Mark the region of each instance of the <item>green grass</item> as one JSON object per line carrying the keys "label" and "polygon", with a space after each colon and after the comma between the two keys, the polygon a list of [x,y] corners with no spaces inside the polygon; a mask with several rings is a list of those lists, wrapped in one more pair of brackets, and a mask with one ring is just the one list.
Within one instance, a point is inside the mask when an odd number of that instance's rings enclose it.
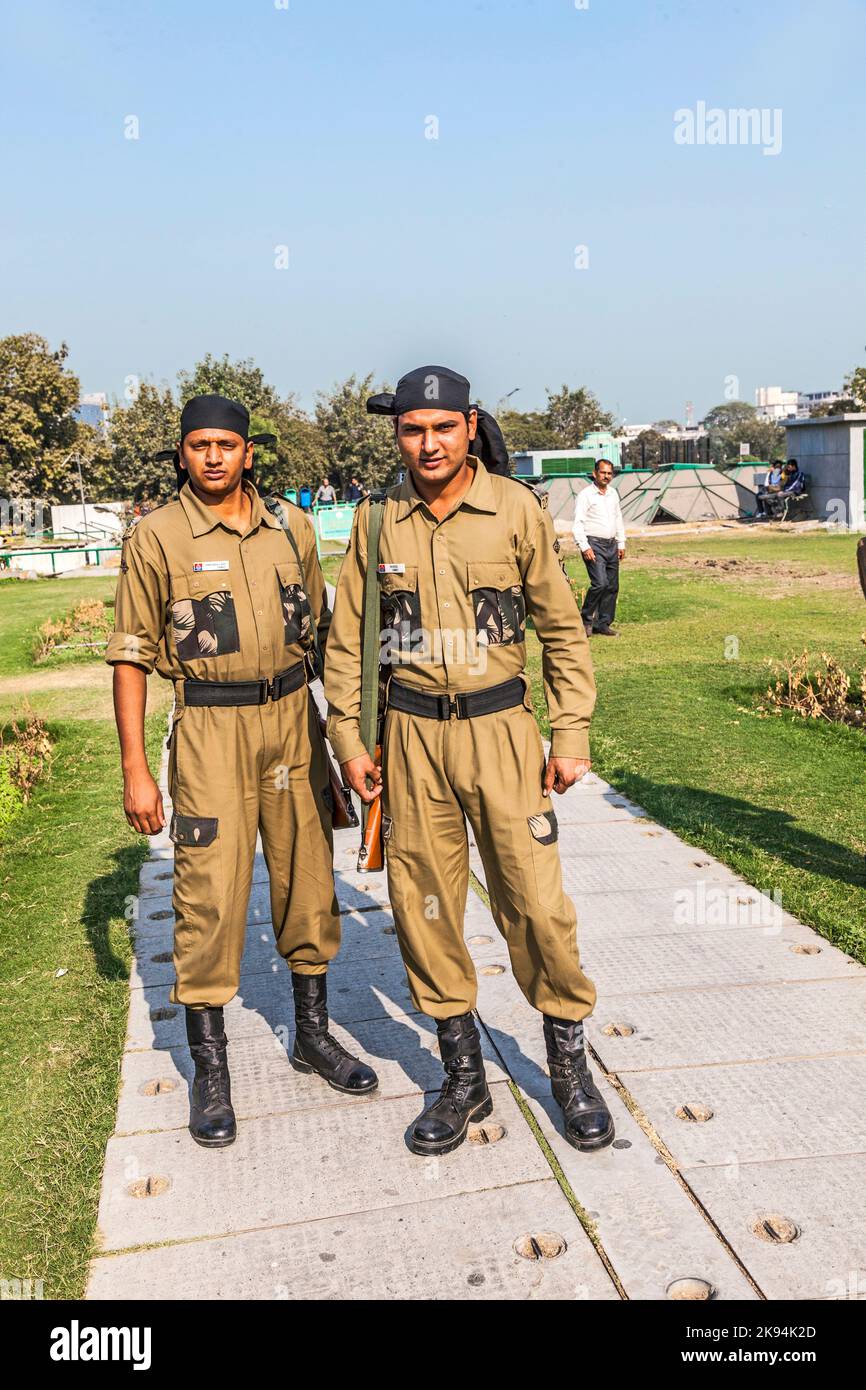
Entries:
{"label": "green grass", "polygon": [[[688,541],[653,540],[633,545],[622,569],[617,641],[595,637],[591,642],[599,695],[591,735],[595,770],[689,842],[708,850],[766,893],[780,892],[782,906],[861,961],[866,962],[866,826],[863,814],[864,733],[851,728],[789,716],[760,718],[754,709],[770,680],[770,662],[803,649],[831,652],[852,672],[866,665],[866,649],[858,638],[866,626],[866,607],[853,579],[855,539],[821,533],[795,537],[769,536],[751,541],[724,536]],[[748,558],[774,571],[721,579],[712,569],[680,569],[663,563],[669,557]],[[540,690],[540,649],[530,633],[530,662],[540,723],[548,728]],[[568,568],[582,584],[585,570],[573,559]]]}
{"label": "green grass", "polygon": [[[0,1279],[41,1279],[46,1298],[80,1297],[84,1290],[95,1225],[105,1144],[113,1129],[129,997],[130,941],[125,913],[149,845],[125,824],[116,736],[110,714],[110,673],[101,661],[76,667],[74,685],[70,673],[31,667],[33,630],[47,617],[58,617],[83,598],[112,598],[113,578],[5,583],[0,587],[0,723],[26,698],[48,720],[56,751],[51,779],[39,783],[29,804],[17,812],[0,853]],[[154,691],[146,732],[151,766],[157,768],[165,725],[166,691]]]}
{"label": "green grass", "polygon": [[71,579],[5,580],[0,587],[0,677],[20,674],[34,669],[32,655],[34,638],[39,625],[47,619],[59,619],[83,599],[95,598],[113,601],[116,580],[108,577]]}

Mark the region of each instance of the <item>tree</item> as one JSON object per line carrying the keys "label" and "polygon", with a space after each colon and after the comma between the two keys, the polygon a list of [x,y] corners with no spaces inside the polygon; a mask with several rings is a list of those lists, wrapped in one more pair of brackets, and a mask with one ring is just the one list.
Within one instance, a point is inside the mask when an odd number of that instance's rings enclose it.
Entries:
{"label": "tree", "polygon": [[322,472],[336,472],[344,488],[354,474],[366,487],[383,487],[393,480],[400,464],[391,418],[366,414],[366,401],[368,396],[393,389],[385,385],[374,387],[372,373],[360,380],[353,374],[345,381],[334,386],[329,393],[319,393],[316,408],[316,421],[325,441],[328,467]]}
{"label": "tree", "polygon": [[643,469],[659,469],[662,459],[663,436],[656,430],[651,428],[642,431],[635,439],[628,442],[622,450],[622,463],[624,467]]}
{"label": "tree", "polygon": [[215,393],[239,400],[251,413],[251,433],[273,433],[278,439],[274,448],[257,447],[255,454],[255,475],[261,492],[282,491],[321,476],[327,465],[326,441],[318,425],[298,407],[292,393],[282,398],[276,388],[266,381],[262,370],[249,358],[232,362],[226,353],[219,359],[208,353],[190,372],[180,372],[177,378],[181,405],[194,395]]}
{"label": "tree", "polygon": [[856,367],[843,382],[843,389],[854,401],[856,410],[861,411],[866,410],[866,367]]}
{"label": "tree", "polygon": [[565,383],[557,393],[545,387],[548,399],[545,415],[550,428],[561,441],[561,447],[568,448],[578,445],[589,431],[610,430],[613,424],[613,415],[603,410],[595,395],[586,387],[571,389]]}
{"label": "tree", "polygon": [[703,422],[709,433],[711,461],[717,466],[724,466],[741,460],[740,443],[749,445],[748,457],[756,460],[769,461],[785,452],[785,429],[773,420],[765,420],[758,416],[755,407],[743,401],[730,401],[715,407],[707,413]]}
{"label": "tree", "polygon": [[56,502],[73,496],[73,479],[69,459],[79,441],[85,446],[89,445],[88,431],[73,418],[72,412],[79,401],[79,380],[64,366],[69,350],[64,342],[55,352],[45,339],[33,332],[0,339],[0,495],[9,498],[38,498]]}
{"label": "tree", "polygon": [[560,438],[551,427],[544,412],[520,412],[516,410],[505,410],[497,418],[510,453],[527,450],[548,449],[556,449],[560,447]]}
{"label": "tree", "polygon": [[145,483],[155,491],[170,495],[175,483],[174,469],[170,461],[155,461],[154,454],[175,447],[179,433],[180,411],[171,388],[166,385],[160,387],[148,382],[142,382],[135,399],[123,407],[115,400],[110,418],[108,441],[112,474],[111,496],[129,499],[138,483]]}

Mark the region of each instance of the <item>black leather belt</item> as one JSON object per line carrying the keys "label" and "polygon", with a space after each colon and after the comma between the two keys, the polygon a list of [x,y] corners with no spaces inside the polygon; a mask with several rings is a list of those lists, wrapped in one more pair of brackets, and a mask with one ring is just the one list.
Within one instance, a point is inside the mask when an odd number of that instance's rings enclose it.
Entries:
{"label": "black leather belt", "polygon": [[235,706],[262,705],[271,700],[278,700],[302,687],[306,681],[305,661],[301,661],[288,670],[277,675],[271,681],[264,678],[258,680],[227,682],[214,682],[187,680],[183,681],[183,700],[187,706]]}
{"label": "black leather belt", "polygon": [[409,713],[445,721],[449,720],[453,715],[462,720],[507,709],[523,703],[525,687],[522,680],[518,677],[477,692],[456,694],[444,693],[437,695],[427,693],[399,682],[392,678],[388,688],[388,707]]}

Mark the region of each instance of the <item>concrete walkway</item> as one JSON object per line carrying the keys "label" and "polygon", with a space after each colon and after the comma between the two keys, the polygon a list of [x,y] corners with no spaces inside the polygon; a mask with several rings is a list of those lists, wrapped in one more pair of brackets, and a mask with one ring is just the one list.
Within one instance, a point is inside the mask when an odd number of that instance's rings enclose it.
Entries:
{"label": "concrete walkway", "polygon": [[[598,1006],[588,1028],[596,1076],[617,1121],[616,1144],[596,1154],[580,1154],[565,1143],[548,1087],[540,1019],[524,1000],[510,972],[507,953],[481,896],[471,891],[465,932],[479,971],[479,1008],[495,1111],[457,1152],[437,1160],[411,1155],[404,1134],[441,1078],[432,1021],[412,1011],[388,903],[386,877],[356,875],[357,830],[336,835],[335,863],[345,943],[328,976],[334,1033],[376,1066],[381,1088],[370,1098],[351,1101],[289,1065],[293,1025],[289,974],[274,950],[263,859],[257,858],[240,995],[225,1009],[239,1138],[228,1150],[204,1151],[187,1135],[189,1063],[181,1008],[170,1006],[172,846],[163,834],[142,870],[128,1032],[115,1133],[108,1144],[88,1298],[495,1299],[866,1298],[866,971],[702,852],[688,846],[593,774],[556,803],[566,886],[577,902],[582,959],[598,987]],[[473,846],[473,869],[483,883],[483,869]]]}

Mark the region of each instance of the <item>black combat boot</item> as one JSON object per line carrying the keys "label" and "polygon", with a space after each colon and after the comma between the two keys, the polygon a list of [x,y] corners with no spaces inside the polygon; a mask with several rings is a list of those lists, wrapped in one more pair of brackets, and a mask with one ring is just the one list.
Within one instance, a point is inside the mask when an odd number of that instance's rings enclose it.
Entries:
{"label": "black combat boot", "polygon": [[447,1075],[439,1096],[415,1122],[410,1138],[410,1148],[415,1154],[428,1155],[445,1154],[455,1149],[464,1141],[470,1122],[478,1122],[491,1114],[493,1105],[485,1077],[479,1034],[472,1013],[436,1021],[441,1057]]}
{"label": "black combat boot", "polygon": [[587,1063],[582,1022],[566,1021],[543,1015],[543,1027],[553,1096],[562,1109],[565,1120],[565,1137],[572,1146],[580,1150],[592,1150],[604,1147],[614,1139],[614,1125],[612,1117],[593,1079]]}
{"label": "black combat boot", "polygon": [[194,1140],[202,1146],[218,1147],[230,1145],[236,1139],[236,1123],[231,1101],[230,1080],[227,1062],[227,1045],[222,1008],[196,1009],[186,1007],[186,1035],[196,1068],[192,1086],[189,1130]]}
{"label": "black combat boot", "polygon": [[344,1049],[328,1031],[326,974],[309,975],[292,972],[292,980],[295,1009],[296,1034],[291,1061],[296,1070],[308,1073],[313,1071],[323,1078],[336,1090],[350,1094],[368,1094],[378,1087],[378,1077],[372,1069]]}

